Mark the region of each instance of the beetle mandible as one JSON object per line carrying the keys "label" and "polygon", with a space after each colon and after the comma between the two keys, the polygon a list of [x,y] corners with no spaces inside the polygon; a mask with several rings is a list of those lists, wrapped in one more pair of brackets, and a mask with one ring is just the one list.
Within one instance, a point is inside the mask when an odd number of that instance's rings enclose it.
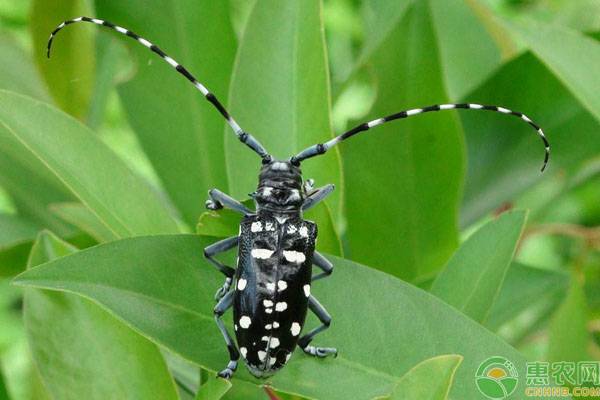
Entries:
{"label": "beetle mandible", "polygon": [[[361,124],[326,142],[313,145],[286,160],[275,160],[253,136],[243,130],[214,95],[185,68],[155,45],[130,30],[103,20],[86,17],[80,17],[62,22],[50,35],[46,52],[49,58],[53,39],[58,32],[67,25],[79,22],[87,22],[110,28],[137,41],[158,55],[192,83],[213,106],[219,111],[240,141],[260,156],[262,160],[257,189],[252,195],[257,211],[252,211],[236,200],[216,189],[210,190],[206,205],[208,209],[217,210],[226,207],[243,214],[239,235],[222,240],[204,249],[204,255],[225,277],[225,282],[215,295],[217,303],[214,309],[216,323],[226,342],[230,358],[227,366],[217,375],[230,379],[236,369],[241,354],[252,376],[263,378],[269,377],[285,365],[297,345],[309,356],[324,357],[338,354],[335,348],[314,346],[310,344],[316,335],[329,327],[332,318],[310,291],[311,283],[332,274],[333,264],[315,250],[317,227],[314,223],[303,219],[303,213],[320,202],[334,190],[333,184],[314,189],[312,179],[303,180],[300,163],[306,159],[326,153],[332,147],[356,134],[390,121],[429,112],[454,109],[468,109],[493,111],[518,117],[532,126],[544,143],[545,153],[542,172],[549,160],[550,146],[541,128],[526,115],[503,107],[470,103],[433,105],[399,112]],[[238,268],[231,268],[214,257],[238,246]],[[234,317],[234,329],[238,347],[220,318],[232,306]],[[320,319],[321,325],[301,335],[308,309]],[[322,271],[312,276],[312,265]]]}

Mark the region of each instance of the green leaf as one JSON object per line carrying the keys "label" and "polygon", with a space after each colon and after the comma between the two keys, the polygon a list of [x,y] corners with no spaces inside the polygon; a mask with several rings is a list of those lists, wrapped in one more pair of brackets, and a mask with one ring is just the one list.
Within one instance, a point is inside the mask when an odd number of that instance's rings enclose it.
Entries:
{"label": "green leaf", "polygon": [[33,40],[34,59],[52,96],[60,108],[66,112],[80,119],[84,118],[87,114],[94,82],[95,58],[93,35],[89,28],[75,27],[69,35],[62,33],[60,38],[55,41],[52,51],[52,59],[48,60],[46,54],[46,45],[50,34],[63,20],[77,16],[89,14],[89,9],[84,0],[62,0],[58,2],[50,2],[43,0],[32,0],[30,29]]}
{"label": "green leaf", "polygon": [[20,46],[6,35],[0,36],[0,88],[22,93],[41,100],[49,100],[49,97],[41,80],[39,73],[35,68],[30,58]]}
{"label": "green leaf", "polygon": [[425,360],[418,364],[405,374],[399,381],[390,396],[383,397],[379,399],[397,400],[404,399],[435,400],[447,400],[454,378],[456,372],[463,359],[461,355],[446,355],[432,358]]}
{"label": "green leaf", "polygon": [[[330,83],[324,43],[320,1],[314,0],[293,0],[282,2],[275,0],[257,1],[249,18],[237,55],[229,97],[230,110],[243,129],[253,134],[275,158],[288,158],[307,147],[332,138],[330,114]],[[259,157],[245,146],[227,129],[225,144],[230,190],[235,198],[244,198],[256,189],[258,173],[261,165]],[[334,182],[336,189],[327,202],[331,207],[334,220],[337,224],[340,219],[342,193],[340,160],[337,148],[327,154],[305,162],[302,166],[304,178],[315,178],[316,187]]]}
{"label": "green leaf", "polygon": [[[30,347],[46,387],[54,398],[63,399],[151,398],[176,399],[175,387],[157,347],[116,320],[111,315],[88,300],[66,293],[46,292],[34,289],[26,289],[24,316]],[[73,253],[76,249],[49,233],[41,233],[34,245],[30,259],[30,267]]]}
{"label": "green leaf", "polygon": [[4,379],[4,377],[1,370],[0,371],[0,400],[8,400],[10,399],[8,394]]}
{"label": "green leaf", "polygon": [[[137,73],[133,79],[120,87],[119,92],[129,120],[169,195],[189,226],[194,226],[199,215],[203,212],[208,190],[213,187],[228,191],[223,140],[224,119],[193,85],[145,47],[118,34],[118,39],[128,44],[137,61]],[[150,8],[144,0],[127,1],[107,0],[96,3],[99,14],[110,21],[133,30],[157,45],[177,61],[181,63],[218,97],[223,104],[227,104],[227,97],[236,43],[229,18],[228,7],[210,0],[155,0]]]}
{"label": "green leaf", "polygon": [[95,239],[99,242],[105,242],[115,240],[119,238],[99,220],[97,216],[82,204],[80,203],[70,202],[72,203],[62,203],[52,204],[50,207],[54,213],[67,222],[75,226]]}
{"label": "green leaf", "polygon": [[[217,212],[212,211],[203,213],[200,218],[197,226],[196,233],[204,236],[219,237],[221,238],[234,236],[238,234],[241,218],[240,214],[228,209],[224,209]],[[340,239],[335,229],[331,213],[325,203],[321,203],[311,210],[306,213],[305,218],[308,220],[313,220],[320,221],[318,233],[318,239],[316,247],[318,251],[336,255],[342,255],[342,248]],[[247,207],[252,208],[251,201],[243,202]]]}
{"label": "green leaf", "polygon": [[[315,344],[338,347],[340,354],[336,359],[318,360],[297,352],[286,367],[272,378],[273,389],[311,398],[342,399],[368,399],[390,393],[398,378],[421,360],[443,354],[463,354],[465,366],[458,371],[451,398],[480,399],[480,394],[473,382],[473,372],[482,361],[493,355],[504,355],[516,364],[520,375],[525,375],[525,360],[519,353],[481,326],[433,296],[388,275],[334,256],[329,256],[336,268],[332,278],[314,283],[313,292],[334,318],[331,327],[316,339]],[[190,235],[160,235],[126,239],[101,245],[49,263],[26,272],[15,279],[16,284],[77,293],[98,303],[145,336],[187,359],[211,371],[217,371],[225,367],[228,357],[224,342],[213,321],[214,293],[224,278],[204,260],[201,249],[213,241]],[[242,366],[237,371],[235,378],[259,384]]]}
{"label": "green leaf", "polygon": [[[433,283],[431,293],[458,309],[468,316],[481,323],[485,322],[502,286],[514,254],[526,220],[527,213],[523,211],[511,211],[502,214],[498,219],[488,222],[466,240],[452,257]],[[470,282],[467,286],[464,282]]]}
{"label": "green leaf", "polygon": [[589,311],[586,302],[585,294],[577,276],[574,274],[571,280],[571,284],[567,295],[563,302],[554,315],[549,328],[549,338],[547,359],[552,362],[567,361],[573,361],[575,362],[589,360],[590,356],[588,350],[590,343],[590,336],[588,330],[588,325]]}
{"label": "green leaf", "polygon": [[220,378],[216,377],[212,377],[205,383],[201,386],[196,396],[196,400],[219,400],[228,392],[232,385],[230,381]]}
{"label": "green leaf", "polygon": [[511,25],[512,30],[529,45],[531,49],[565,85],[592,115],[600,122],[600,116],[600,75],[594,67],[600,64],[600,43],[576,31],[550,24],[540,24],[529,20],[527,24]]}
{"label": "green leaf", "polygon": [[[490,311],[489,316],[484,325],[493,331],[497,331],[504,325],[517,320],[526,313],[542,304],[542,312],[546,312],[546,309],[554,309],[564,297],[567,291],[569,283],[569,275],[561,271],[554,271],[525,265],[513,262],[508,270],[507,274],[499,294]],[[530,319],[531,314],[526,314],[530,317],[526,319],[528,324],[518,331],[526,331],[534,326],[539,321]],[[516,337],[511,337],[510,343],[517,341]]]}
{"label": "green leaf", "polygon": [[16,140],[19,144],[10,148],[16,158],[22,155],[29,157],[33,156],[66,185],[115,235],[122,237],[139,234],[174,232],[178,230],[176,224],[159,198],[146,183],[133,172],[88,129],[73,119],[45,104],[10,92],[0,91],[0,140]]}
{"label": "green leaf", "polygon": [[542,175],[540,171],[544,152],[542,143],[529,125],[515,118],[474,111],[460,113],[468,145],[468,171],[461,213],[461,226],[468,226],[490,211],[514,200],[522,192],[530,188],[548,174],[578,171],[583,163],[600,152],[600,143],[597,139],[600,124],[591,114],[587,112],[549,69],[530,53],[526,53],[506,64],[483,85],[465,97],[465,101],[500,105],[523,112],[542,126],[553,148],[548,169]]}
{"label": "green leaf", "polygon": [[4,277],[13,276],[22,271],[25,267],[29,250],[39,228],[34,224],[27,220],[16,216],[5,214],[0,214],[0,277]]}
{"label": "green leaf", "polygon": [[[397,121],[377,127],[367,134],[353,138],[340,145],[343,156],[346,187],[346,203],[348,224],[347,237],[352,258],[408,280],[433,274],[443,265],[458,245],[457,218],[464,164],[462,136],[456,113],[446,112],[420,116],[404,121]],[[374,53],[369,62],[378,79],[378,98],[366,121],[407,109],[446,102],[448,97],[444,90],[443,73],[437,40],[432,27],[431,7],[428,1],[415,2]],[[374,249],[373,236],[381,238]]]}

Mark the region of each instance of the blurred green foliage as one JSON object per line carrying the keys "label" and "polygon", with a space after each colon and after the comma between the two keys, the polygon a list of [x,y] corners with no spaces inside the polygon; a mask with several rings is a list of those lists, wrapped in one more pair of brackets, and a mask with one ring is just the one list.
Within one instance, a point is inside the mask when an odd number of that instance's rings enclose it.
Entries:
{"label": "blurred green foliage", "polygon": [[[600,43],[600,2],[596,0],[231,0],[227,2],[180,0],[125,1],[99,0],[0,0],[0,400],[106,398],[265,399],[269,396],[241,366],[231,386],[212,378],[228,359],[221,337],[212,320],[212,297],[222,278],[202,259],[202,246],[236,232],[239,219],[227,211],[205,213],[206,191],[214,186],[244,201],[254,189],[259,162],[235,140],[221,118],[190,84],[144,47],[116,33],[88,24],[71,25],[56,38],[52,60],[45,59],[45,42],[51,29],[63,20],[85,13],[123,25],[156,43],[195,74],[229,109],[241,125],[281,158],[360,123],[405,109],[449,102],[497,104],[526,113],[543,127],[553,147],[549,169],[539,174],[542,150],[531,128],[518,119],[473,111],[447,111],[390,123],[352,139],[322,157],[302,164],[305,177],[336,184],[335,195],[306,215],[319,223],[319,250],[335,255],[336,274],[315,286],[315,293],[334,317],[332,327],[317,340],[341,348],[337,360],[312,360],[299,353],[271,382],[271,395],[284,399],[390,398],[479,399],[473,375],[480,361],[498,354],[509,358],[525,378],[525,361],[600,361]],[[524,378],[513,397],[522,398]]]}

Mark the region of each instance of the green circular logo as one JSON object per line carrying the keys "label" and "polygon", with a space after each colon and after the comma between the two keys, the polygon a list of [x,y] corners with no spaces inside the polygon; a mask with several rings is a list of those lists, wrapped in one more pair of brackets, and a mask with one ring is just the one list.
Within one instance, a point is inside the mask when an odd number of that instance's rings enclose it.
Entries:
{"label": "green circular logo", "polygon": [[476,384],[480,392],[489,399],[500,400],[508,398],[516,389],[518,382],[518,373],[514,364],[506,358],[499,356],[493,356],[481,363],[475,375]]}

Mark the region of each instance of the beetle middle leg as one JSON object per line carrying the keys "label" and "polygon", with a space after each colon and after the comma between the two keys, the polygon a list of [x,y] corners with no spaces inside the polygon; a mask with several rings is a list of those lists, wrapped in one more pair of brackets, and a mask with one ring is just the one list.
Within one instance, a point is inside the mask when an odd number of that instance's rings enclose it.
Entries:
{"label": "beetle middle leg", "polygon": [[309,298],[309,309],[318,317],[322,324],[301,337],[298,342],[298,345],[306,354],[322,358],[330,354],[337,356],[337,349],[329,347],[316,347],[309,344],[317,334],[325,330],[330,326],[331,320],[331,316],[312,294]]}
{"label": "beetle middle leg", "polygon": [[217,304],[214,309],[214,315],[216,323],[224,338],[230,355],[230,360],[225,368],[217,374],[221,377],[227,379],[231,378],[236,369],[240,355],[238,350],[234,343],[221,318],[224,313],[232,306],[234,293],[232,290],[226,294]]}
{"label": "beetle middle leg", "polygon": [[333,270],[333,265],[331,262],[318,252],[315,251],[313,255],[313,265],[319,267],[323,272],[320,273],[312,277],[312,281],[316,281],[316,280],[324,278],[332,274]]}
{"label": "beetle middle leg", "polygon": [[225,281],[221,288],[218,289],[215,295],[215,300],[219,300],[229,291],[235,271],[235,269],[226,265],[213,257],[216,255],[225,252],[237,246],[239,241],[238,236],[234,236],[215,243],[209,246],[204,249],[204,256],[222,273],[226,276]]}
{"label": "beetle middle leg", "polygon": [[209,194],[209,198],[206,202],[206,208],[212,210],[216,210],[221,209],[224,207],[231,209],[242,214],[246,216],[254,213],[241,203],[230,196],[222,192],[217,189],[212,189],[208,192]]}

